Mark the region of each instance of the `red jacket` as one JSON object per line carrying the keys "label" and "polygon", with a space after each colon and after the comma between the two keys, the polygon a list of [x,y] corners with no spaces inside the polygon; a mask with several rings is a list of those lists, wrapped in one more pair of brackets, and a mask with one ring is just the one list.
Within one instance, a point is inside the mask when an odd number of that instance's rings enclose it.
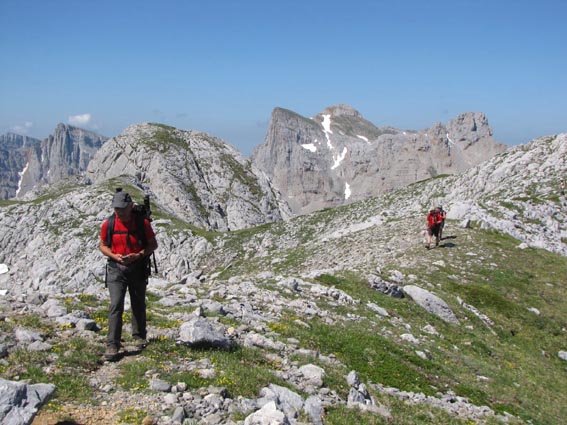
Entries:
{"label": "red jacket", "polygon": [[436,212],[431,213],[430,211],[427,216],[428,228],[432,227],[436,225],[438,225],[442,222],[442,218],[440,214]]}
{"label": "red jacket", "polygon": [[[128,223],[124,223],[115,215],[114,233],[112,237],[111,251],[114,253],[125,255],[138,252],[143,249],[139,244],[136,234],[136,221],[133,217]],[[155,234],[148,219],[144,219],[144,224],[146,236],[148,240],[155,239]],[[102,225],[101,229],[100,236],[105,245],[108,245],[107,236],[108,220],[105,220]]]}

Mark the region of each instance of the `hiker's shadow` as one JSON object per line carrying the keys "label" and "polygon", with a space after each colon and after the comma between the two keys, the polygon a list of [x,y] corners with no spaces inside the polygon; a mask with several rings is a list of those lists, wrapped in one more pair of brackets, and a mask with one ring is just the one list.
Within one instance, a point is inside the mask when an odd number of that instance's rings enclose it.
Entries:
{"label": "hiker's shadow", "polygon": [[[456,244],[452,242],[444,242],[440,244],[440,247],[447,248],[452,248],[456,246]],[[446,236],[442,238],[442,241],[445,241],[451,239],[456,239],[457,237],[453,235],[449,235],[451,236]]]}

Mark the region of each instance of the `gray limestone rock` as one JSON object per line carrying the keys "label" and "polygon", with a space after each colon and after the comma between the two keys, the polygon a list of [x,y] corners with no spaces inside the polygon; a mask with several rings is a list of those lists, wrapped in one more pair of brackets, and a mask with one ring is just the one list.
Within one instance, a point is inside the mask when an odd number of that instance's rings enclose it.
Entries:
{"label": "gray limestone rock", "polygon": [[291,418],[297,418],[303,409],[304,401],[300,395],[288,389],[288,388],[273,384],[271,384],[267,387],[263,388],[260,392],[261,399],[257,401],[260,405],[271,402],[275,402],[278,408],[285,413],[286,417]]}
{"label": "gray limestone rock", "polygon": [[360,384],[359,374],[355,371],[353,369],[347,376],[347,382],[349,386],[357,388]]}
{"label": "gray limestone rock", "polygon": [[249,347],[257,347],[280,351],[285,348],[285,344],[278,341],[275,341],[269,338],[254,332],[250,332],[245,336],[244,340],[243,345]]}
{"label": "gray limestone rock", "polygon": [[458,325],[459,321],[453,312],[444,300],[428,291],[417,286],[411,285],[407,285],[403,287],[404,293],[414,300],[419,305],[431,313],[436,315],[446,322]]}
{"label": "gray limestone rock", "polygon": [[259,410],[246,417],[243,425],[290,425],[290,422],[286,415],[282,411],[277,408],[275,401],[272,401],[267,403]]}
{"label": "gray limestone rock", "polygon": [[373,275],[369,275],[368,279],[371,288],[376,290],[386,295],[392,296],[394,298],[404,298],[403,292],[398,285],[385,281],[381,277]]}
{"label": "gray limestone rock", "polygon": [[8,381],[0,378],[0,423],[7,425],[26,425],[31,424],[39,408],[46,403],[55,391],[56,387],[52,384],[37,384],[31,385],[19,382]]}
{"label": "gray limestone rock", "polygon": [[317,425],[324,425],[323,419],[324,413],[324,409],[322,401],[319,397],[315,396],[309,396],[305,401],[304,406],[304,410],[307,414],[312,424]]}
{"label": "gray limestone rock", "polygon": [[226,336],[225,328],[222,324],[213,322],[212,321],[202,317],[193,317],[192,319],[184,323],[180,326],[178,342],[196,347],[212,347],[226,349],[230,348],[233,345],[231,339]]}
{"label": "gray limestone rock", "polygon": [[314,387],[323,387],[323,380],[326,374],[324,369],[318,366],[310,364],[300,366],[299,371],[302,376],[304,385]]}
{"label": "gray limestone rock", "polygon": [[153,379],[151,380],[150,381],[150,389],[154,391],[165,392],[169,392],[171,389],[171,384],[168,382],[164,380],[160,379]]}

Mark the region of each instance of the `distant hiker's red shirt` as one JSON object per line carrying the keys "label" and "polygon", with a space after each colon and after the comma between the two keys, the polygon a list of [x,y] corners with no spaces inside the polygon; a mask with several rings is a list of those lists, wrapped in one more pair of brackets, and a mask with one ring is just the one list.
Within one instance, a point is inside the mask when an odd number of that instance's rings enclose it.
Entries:
{"label": "distant hiker's red shirt", "polygon": [[[111,247],[112,252],[117,254],[124,255],[141,252],[142,248],[139,244],[136,235],[136,224],[133,216],[128,223],[124,224],[115,214],[114,230]],[[147,240],[155,239],[155,234],[148,219],[144,219],[145,232]],[[100,237],[104,244],[108,246],[107,240],[108,220],[105,220],[102,225],[101,230]],[[127,236],[131,242],[127,244]]]}
{"label": "distant hiker's red shirt", "polygon": [[431,213],[427,215],[428,227],[432,227],[441,223],[442,220],[441,219],[440,214],[435,213],[433,214],[431,214]]}

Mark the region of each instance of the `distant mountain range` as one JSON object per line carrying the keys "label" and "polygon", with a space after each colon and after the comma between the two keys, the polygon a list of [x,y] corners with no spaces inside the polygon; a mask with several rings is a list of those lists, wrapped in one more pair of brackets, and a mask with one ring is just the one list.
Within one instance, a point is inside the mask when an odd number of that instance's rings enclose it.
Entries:
{"label": "distant mountain range", "polygon": [[108,138],[76,127],[58,123],[52,135],[42,141],[24,136],[10,133],[0,136],[0,199],[22,198],[31,191],[43,185],[54,183],[69,177],[82,175],[86,170],[88,164],[94,155]]}
{"label": "distant mountain range", "polygon": [[505,145],[496,142],[484,113],[465,113],[443,125],[438,123],[427,129],[417,131],[401,130],[390,127],[377,127],[348,105],[334,105],[312,118],[307,118],[285,109],[274,108],[265,142],[256,148],[250,160],[246,160],[233,147],[218,139],[202,133],[181,130],[157,124],[140,124],[132,126],[119,135],[110,139],[85,130],[62,124],[57,125],[53,135],[42,141],[13,134],[0,136],[0,196],[4,199],[32,197],[44,186],[72,177],[81,179],[82,183],[97,182],[123,174],[130,175],[148,189],[161,194],[159,198],[169,209],[203,227],[215,229],[237,229],[356,201],[387,192],[414,182],[439,175],[461,172],[505,150]]}

